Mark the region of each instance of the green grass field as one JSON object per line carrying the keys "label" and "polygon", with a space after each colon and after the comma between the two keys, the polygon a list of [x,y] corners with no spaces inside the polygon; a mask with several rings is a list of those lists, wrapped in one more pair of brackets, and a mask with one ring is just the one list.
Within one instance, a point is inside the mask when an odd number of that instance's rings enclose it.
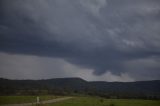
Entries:
{"label": "green grass field", "polygon": [[[96,97],[74,97],[74,98],[67,100],[62,101],[50,104],[43,104],[38,106],[160,106],[160,100],[142,100],[126,99],[107,99]],[[36,101],[36,96],[0,96],[0,105],[7,104],[23,103],[34,102]],[[61,97],[59,96],[40,96],[41,101],[43,100],[47,100]]]}
{"label": "green grass field", "polygon": [[[12,104],[27,103],[31,103],[36,102],[36,97],[38,96],[0,96],[0,105],[5,104]],[[40,100],[47,100],[54,99],[59,97],[61,96],[52,96],[46,95],[48,96],[39,96],[40,98]]]}
{"label": "green grass field", "polygon": [[160,100],[137,100],[121,99],[106,99],[95,97],[75,97],[75,98],[68,100],[66,100],[64,101],[51,104],[46,104],[42,106],[160,106]]}

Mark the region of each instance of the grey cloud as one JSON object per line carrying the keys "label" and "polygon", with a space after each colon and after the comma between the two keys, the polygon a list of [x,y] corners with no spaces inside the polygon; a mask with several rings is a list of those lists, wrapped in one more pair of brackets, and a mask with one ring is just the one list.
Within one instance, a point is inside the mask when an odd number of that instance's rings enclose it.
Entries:
{"label": "grey cloud", "polygon": [[[137,67],[135,70],[129,68],[125,63],[136,60],[141,59],[151,58],[155,56],[159,59],[160,57],[160,29],[159,31],[160,23],[159,19],[160,15],[160,2],[157,0],[133,0],[135,1],[127,0],[122,1],[118,0],[115,1],[111,0],[81,0],[77,1],[73,0],[47,0],[45,1],[41,0],[37,1],[27,0],[26,1],[18,0],[11,1],[7,0],[2,0],[0,10],[1,17],[0,18],[0,51],[5,52],[19,54],[23,54],[52,57],[56,57],[64,59],[69,62],[76,65],[94,70],[93,74],[98,75],[103,75],[106,71],[110,70],[113,74],[117,75],[121,75],[123,73],[128,72],[132,73],[136,78],[139,79],[138,75],[133,73],[139,73],[136,71],[140,71],[141,73],[145,73],[146,69],[153,70],[152,67],[159,71],[160,67],[156,64],[160,64],[158,60],[151,66],[147,66],[147,63],[144,61],[139,64],[134,63],[129,65]],[[156,70],[156,75],[160,75]],[[150,76],[153,77],[154,75]]]}
{"label": "grey cloud", "polygon": [[[138,78],[139,80],[148,79],[159,79],[160,70],[159,72],[160,67],[159,65],[160,59],[157,57],[150,57],[148,58],[140,59],[130,60],[132,61],[127,61],[125,64],[126,68],[130,71],[127,72],[131,74],[130,75],[135,77],[136,80]],[[143,71],[144,70],[146,71]]]}
{"label": "grey cloud", "polygon": [[92,73],[93,70],[75,66],[76,65],[71,64],[64,60],[59,58],[42,57],[30,55],[9,54],[1,52],[0,53],[0,59],[1,57],[0,64],[1,69],[0,73],[0,77],[14,79],[42,79],[68,77],[79,77],[84,79],[88,81],[124,81],[122,82],[130,81],[134,81],[134,79],[132,78],[127,74],[126,73],[122,74],[119,76],[114,75],[110,72],[108,72],[104,74],[101,76],[94,76]]}

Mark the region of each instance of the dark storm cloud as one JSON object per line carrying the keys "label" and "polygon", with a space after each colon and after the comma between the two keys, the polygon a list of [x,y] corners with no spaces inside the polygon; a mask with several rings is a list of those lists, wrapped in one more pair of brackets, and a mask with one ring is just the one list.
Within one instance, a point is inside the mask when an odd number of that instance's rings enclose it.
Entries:
{"label": "dark storm cloud", "polygon": [[[135,78],[139,79],[138,73],[145,75],[144,73],[149,73],[152,69],[154,72],[151,77],[158,79],[160,67],[159,68],[160,61],[156,61],[155,57],[159,59],[160,57],[160,2],[157,0],[122,0],[124,1],[116,0],[77,0],[79,1],[71,0],[41,0],[37,1],[29,0],[13,0],[15,1],[7,0],[2,0],[0,10],[0,51],[9,53],[22,54],[29,54],[41,56],[54,57],[59,57],[64,59],[73,64],[80,65],[78,66],[94,69],[93,74],[97,75],[101,75],[108,71],[118,75],[125,72],[131,73]],[[147,65],[149,62],[147,61],[151,61],[151,65]],[[139,62],[139,59],[144,60]]]}

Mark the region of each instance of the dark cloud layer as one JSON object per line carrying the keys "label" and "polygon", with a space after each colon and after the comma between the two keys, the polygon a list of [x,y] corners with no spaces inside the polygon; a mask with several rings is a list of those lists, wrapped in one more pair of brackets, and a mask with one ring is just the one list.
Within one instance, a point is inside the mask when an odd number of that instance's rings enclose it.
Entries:
{"label": "dark cloud layer", "polygon": [[94,70],[93,74],[98,75],[103,75],[106,71],[110,71],[114,74],[119,75],[122,73],[128,73],[137,80],[141,79],[159,79],[160,73],[160,4],[159,0],[114,0],[66,0],[40,0],[36,1],[32,0],[1,0],[0,7],[0,51],[13,54],[29,54],[40,56],[55,57],[62,58],[71,63],[76,65]]}

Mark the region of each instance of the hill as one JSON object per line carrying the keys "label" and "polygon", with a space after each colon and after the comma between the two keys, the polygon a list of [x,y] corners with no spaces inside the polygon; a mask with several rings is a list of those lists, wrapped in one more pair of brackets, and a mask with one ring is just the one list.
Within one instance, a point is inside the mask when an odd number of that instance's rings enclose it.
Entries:
{"label": "hill", "polygon": [[80,78],[57,78],[53,79],[37,80],[12,80],[0,78],[0,95],[22,95],[26,94],[26,95],[48,94],[54,94],[67,95],[76,94],[95,95],[102,96],[108,98],[144,98],[159,99],[160,97],[160,80],[147,81],[127,82],[109,82],[99,81],[89,82],[84,80]]}

